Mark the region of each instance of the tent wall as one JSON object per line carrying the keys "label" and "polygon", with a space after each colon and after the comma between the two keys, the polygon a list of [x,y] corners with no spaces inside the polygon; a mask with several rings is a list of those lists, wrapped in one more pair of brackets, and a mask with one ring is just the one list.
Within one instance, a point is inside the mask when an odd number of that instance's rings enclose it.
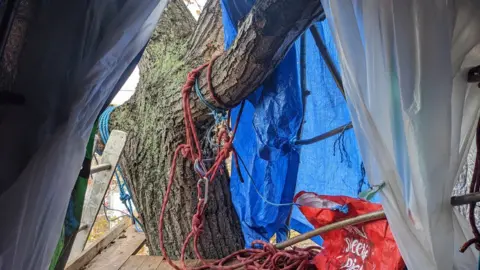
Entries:
{"label": "tent wall", "polygon": [[387,183],[382,191],[381,201],[398,245],[409,269],[476,269],[478,262],[478,253],[471,248],[464,254],[457,252],[461,245],[471,237],[466,221],[449,203],[453,185],[461,171],[479,115],[480,92],[476,84],[467,83],[466,74],[470,68],[480,63],[480,7],[478,1],[461,0],[455,1],[380,0],[376,1],[335,1],[323,0],[323,4],[337,45],[350,112],[370,183],[374,184]]}
{"label": "tent wall", "polygon": [[0,225],[0,269],[47,269],[60,233],[70,195],[82,163],[89,132],[101,110],[119,88],[132,69],[132,64],[146,44],[167,1],[152,0],[68,1],[31,1],[31,15],[25,37],[26,42],[20,55],[15,80],[10,91],[25,96],[26,103],[22,106],[2,106],[0,113],[0,150],[1,181],[0,203],[4,220]]}

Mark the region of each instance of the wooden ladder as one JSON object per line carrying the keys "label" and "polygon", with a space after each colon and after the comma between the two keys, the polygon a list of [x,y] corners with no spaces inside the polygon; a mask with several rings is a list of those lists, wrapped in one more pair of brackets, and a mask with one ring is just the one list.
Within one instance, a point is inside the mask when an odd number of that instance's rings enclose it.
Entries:
{"label": "wooden ladder", "polygon": [[80,255],[84,249],[88,238],[100,209],[105,196],[125,145],[127,134],[121,131],[113,130],[106,144],[105,148],[101,157],[100,164],[91,168],[91,172],[93,175],[93,183],[91,188],[87,188],[80,225],[73,244],[68,261],[70,261]]}

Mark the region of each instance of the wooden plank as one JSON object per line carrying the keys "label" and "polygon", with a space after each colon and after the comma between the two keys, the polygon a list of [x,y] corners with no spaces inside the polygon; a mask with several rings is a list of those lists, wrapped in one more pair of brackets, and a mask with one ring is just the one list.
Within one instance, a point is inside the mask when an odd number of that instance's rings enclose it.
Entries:
{"label": "wooden plank", "polygon": [[[169,265],[166,261],[163,261],[157,268],[157,270],[170,270],[175,269]],[[181,264],[177,263],[175,264],[181,267]]]}
{"label": "wooden plank", "polygon": [[[170,270],[174,269],[164,260],[162,256],[153,256],[133,255],[128,259],[120,269],[121,270],[154,270],[152,269],[161,270]],[[189,267],[197,267],[203,265],[201,261],[197,260],[186,260],[186,265]],[[173,261],[177,266],[182,267],[181,261]],[[209,262],[213,262],[215,260],[206,260]]]}
{"label": "wooden plank", "polygon": [[[187,266],[190,267],[198,267],[203,265],[203,263],[199,260],[185,260]],[[170,270],[174,269],[173,267],[169,265],[167,261],[163,260],[159,265],[157,268],[157,270]],[[182,267],[182,263],[179,261],[174,261],[174,265],[175,264],[181,268]],[[213,260],[207,260],[207,262],[211,261]],[[142,268],[138,270],[143,270],[143,268]]]}
{"label": "wooden plank", "polygon": [[156,270],[157,268],[163,260],[163,257],[161,256],[145,256],[143,257],[147,257],[137,270]]}
{"label": "wooden plank", "polygon": [[[168,262],[164,261],[163,260],[159,266],[158,266],[156,270],[172,270],[172,269],[174,270],[174,268],[169,265]],[[174,262],[177,266],[182,267],[181,263],[179,262]]]}
{"label": "wooden plank", "polygon": [[87,189],[80,226],[88,225],[87,229],[78,232],[73,244],[69,259],[77,257],[84,249],[89,235],[101,206],[103,200],[112,178],[124,147],[125,146],[127,134],[125,132],[114,130],[108,140],[101,158],[100,164],[110,164],[113,166],[108,170],[103,171],[96,173],[93,177],[93,184],[91,189]]}
{"label": "wooden plank", "polygon": [[113,244],[98,255],[87,265],[86,269],[91,270],[118,270],[128,260],[131,255],[136,253],[142,246],[145,242],[145,237],[144,233],[136,232],[134,227],[130,226],[126,231],[124,236],[119,237]]}
{"label": "wooden plank", "polygon": [[76,270],[81,268],[88,264],[93,258],[105,248],[113,241],[126,229],[130,226],[130,220],[126,218],[120,223],[116,226],[109,232],[104,236],[91,245],[85,250],[75,258],[67,263],[67,265],[65,269],[70,270]]}
{"label": "wooden plank", "polygon": [[150,256],[145,256],[136,255],[129,257],[129,259],[124,263],[120,269],[121,270],[138,270],[141,265],[146,259],[146,258]]}

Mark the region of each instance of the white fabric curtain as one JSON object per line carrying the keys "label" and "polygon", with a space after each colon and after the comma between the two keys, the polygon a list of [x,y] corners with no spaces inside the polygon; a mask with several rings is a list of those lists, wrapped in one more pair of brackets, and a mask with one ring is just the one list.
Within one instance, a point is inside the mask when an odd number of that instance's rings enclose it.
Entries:
{"label": "white fabric curtain", "polygon": [[478,253],[472,247],[463,254],[457,252],[463,242],[472,237],[468,223],[450,205],[452,187],[460,172],[471,142],[479,115],[480,91],[477,85],[465,82],[469,68],[480,65],[480,2],[467,0],[322,0],[335,40],[341,63],[343,80],[354,127],[371,185],[386,182],[386,187],[381,191],[382,204],[403,257],[409,269],[477,269]]}

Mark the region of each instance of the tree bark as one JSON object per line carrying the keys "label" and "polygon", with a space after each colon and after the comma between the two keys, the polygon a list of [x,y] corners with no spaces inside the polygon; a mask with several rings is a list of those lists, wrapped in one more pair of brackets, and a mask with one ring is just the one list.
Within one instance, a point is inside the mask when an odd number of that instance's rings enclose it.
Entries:
{"label": "tree bark", "polygon": [[[173,153],[178,145],[184,142],[183,110],[180,90],[190,70],[211,59],[213,53],[223,51],[223,33],[219,0],[209,0],[204,8],[197,25],[181,0],[172,0],[163,14],[140,63],[140,82],[133,97],[125,104],[115,110],[112,117],[111,128],[127,131],[129,135],[121,163],[134,193],[134,201],[145,225],[148,246],[152,254],[160,254],[158,238],[158,217],[167,183]],[[237,39],[231,49],[221,55],[213,64],[212,82],[216,93],[226,107],[233,107],[262,83],[284,56],[294,41],[322,12],[319,0],[258,0],[240,28]],[[243,247],[244,243],[239,221],[232,205],[228,175],[219,175],[209,187],[209,201],[205,216],[205,225],[199,248],[204,258],[218,258],[223,257]],[[191,219],[194,213],[197,200],[196,191],[197,178],[189,161],[179,157],[175,181],[170,197],[165,220],[165,246],[171,258],[178,258],[183,241],[191,228]],[[214,123],[207,108],[192,94],[192,112],[200,138],[205,138],[206,132]],[[206,88],[206,73],[204,70],[199,78],[202,93],[212,103],[216,104]],[[205,158],[214,157],[214,149],[202,142]],[[194,257],[191,248],[186,257]]]}

